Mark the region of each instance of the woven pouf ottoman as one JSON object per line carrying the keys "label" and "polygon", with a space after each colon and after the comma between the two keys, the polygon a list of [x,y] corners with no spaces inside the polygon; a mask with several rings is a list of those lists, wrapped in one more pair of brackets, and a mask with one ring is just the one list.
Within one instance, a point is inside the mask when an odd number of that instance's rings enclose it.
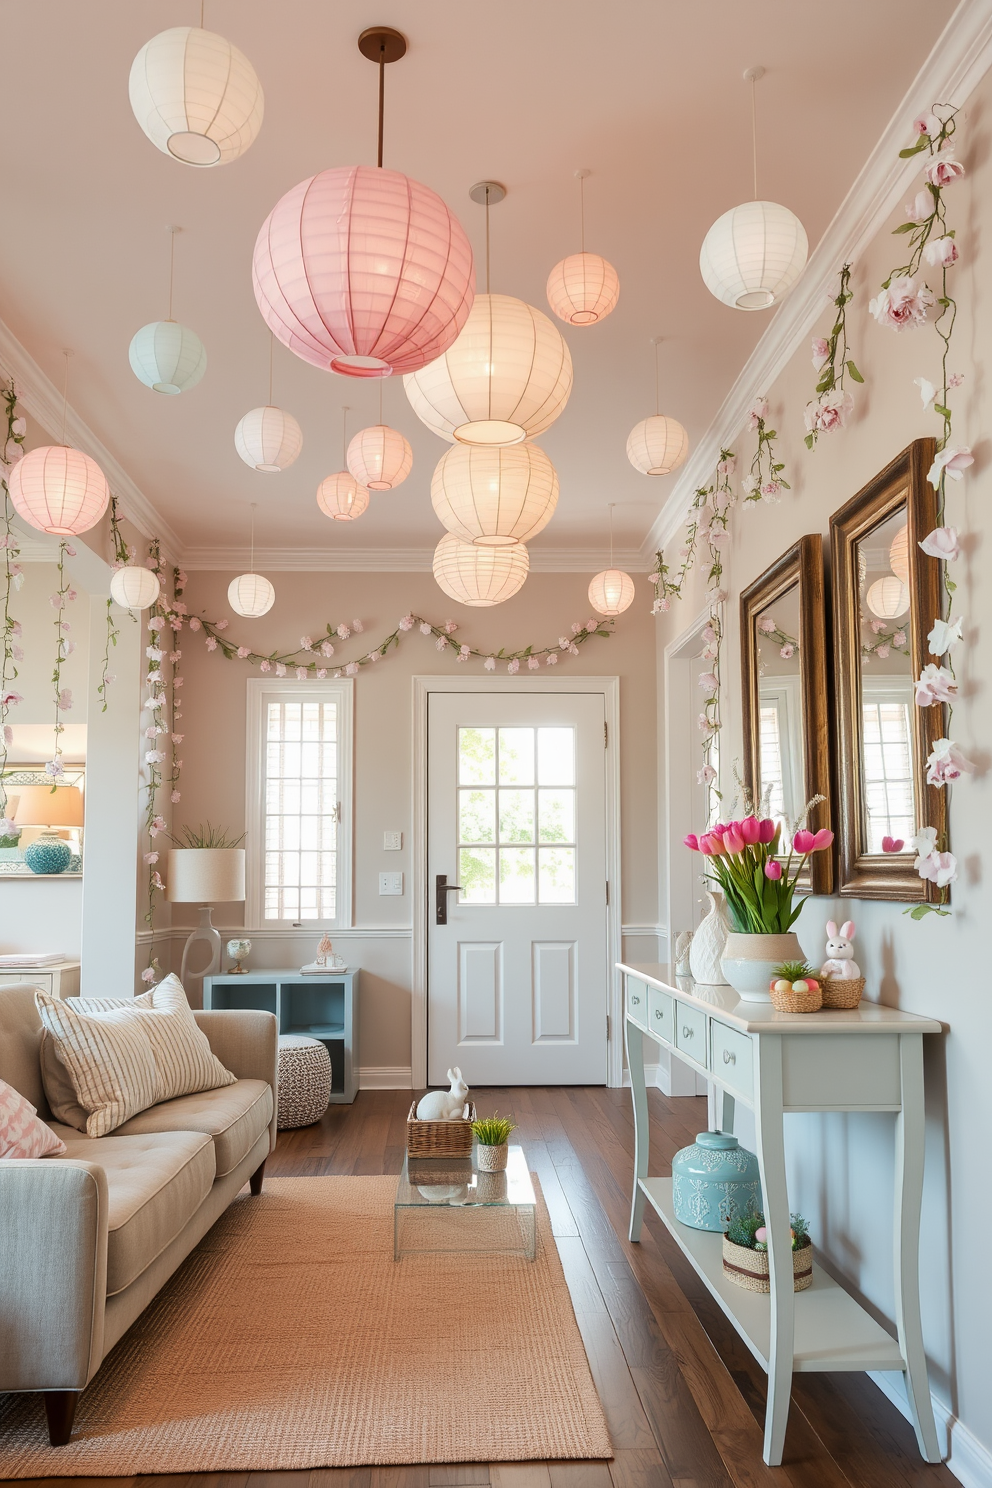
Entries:
{"label": "woven pouf ottoman", "polygon": [[332,1071],[329,1053],[325,1045],[317,1039],[299,1035],[280,1035],[278,1039],[278,1105],[277,1126],[279,1130],[292,1129],[311,1125],[318,1121],[328,1108],[332,1087]]}

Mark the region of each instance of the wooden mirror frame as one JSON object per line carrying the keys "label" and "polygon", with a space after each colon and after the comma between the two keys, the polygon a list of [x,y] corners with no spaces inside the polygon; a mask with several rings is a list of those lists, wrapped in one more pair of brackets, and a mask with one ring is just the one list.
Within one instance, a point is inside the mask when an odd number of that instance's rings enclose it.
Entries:
{"label": "wooden mirror frame", "polygon": [[[919,877],[909,856],[865,853],[862,801],[861,621],[859,599],[858,545],[875,528],[906,504],[911,614],[904,628],[910,645],[912,677],[918,677],[929,658],[927,638],[935,616],[940,615],[940,562],[924,555],[917,544],[937,525],[936,493],[926,477],[935,455],[935,440],[916,440],[830,518],[833,581],[834,647],[834,689],[838,720],[839,894],[850,897],[911,902],[936,902],[944,897],[936,885]],[[913,776],[918,823],[934,826],[942,840],[947,830],[946,791],[926,784],[926,759],[944,728],[944,709],[938,706],[924,708],[912,706]]]}
{"label": "wooden mirror frame", "polygon": [[[745,784],[755,799],[760,795],[759,669],[755,638],[755,620],[797,584],[799,592],[799,618],[800,690],[803,732],[803,801],[819,793],[826,798],[811,810],[808,824],[813,831],[825,826],[835,826],[832,817],[829,702],[826,657],[826,622],[822,541],[820,533],[803,536],[740,595],[743,738]],[[834,852],[824,850],[813,855],[800,886],[815,894],[830,894],[834,884]]]}

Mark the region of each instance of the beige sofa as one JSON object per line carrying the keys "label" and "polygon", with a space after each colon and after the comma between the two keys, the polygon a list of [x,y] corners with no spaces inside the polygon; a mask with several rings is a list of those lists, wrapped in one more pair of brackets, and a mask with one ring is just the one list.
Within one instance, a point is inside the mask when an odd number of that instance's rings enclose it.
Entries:
{"label": "beige sofa", "polygon": [[35,1006],[33,986],[17,984],[0,988],[0,1076],[26,1097],[68,1146],[65,1157],[0,1161],[0,1340],[0,1392],[44,1392],[51,1444],[68,1442],[78,1397],[111,1349],[247,1182],[253,1195],[261,1192],[264,1163],[276,1139],[277,1025],[273,1014],[253,1010],[196,1012],[195,1017],[217,1058],[238,1078],[233,1085],[164,1102],[132,1118],[108,1136],[95,1139],[51,1120],[40,1073],[41,1022]]}

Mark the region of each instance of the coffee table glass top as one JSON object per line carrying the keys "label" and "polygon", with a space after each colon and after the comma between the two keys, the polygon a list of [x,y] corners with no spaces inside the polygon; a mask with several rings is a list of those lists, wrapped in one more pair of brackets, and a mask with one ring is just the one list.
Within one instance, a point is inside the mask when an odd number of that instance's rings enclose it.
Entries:
{"label": "coffee table glass top", "polygon": [[507,1169],[502,1173],[479,1172],[470,1158],[411,1159],[407,1154],[400,1176],[395,1203],[397,1207],[450,1207],[535,1205],[535,1194],[523,1149],[515,1144],[509,1146]]}
{"label": "coffee table glass top", "polygon": [[533,1261],[536,1253],[536,1196],[522,1147],[510,1145],[506,1171],[494,1173],[476,1170],[472,1159],[405,1159],[398,1183],[394,1209],[394,1259],[399,1260],[406,1255],[443,1252],[466,1252],[519,1255]]}

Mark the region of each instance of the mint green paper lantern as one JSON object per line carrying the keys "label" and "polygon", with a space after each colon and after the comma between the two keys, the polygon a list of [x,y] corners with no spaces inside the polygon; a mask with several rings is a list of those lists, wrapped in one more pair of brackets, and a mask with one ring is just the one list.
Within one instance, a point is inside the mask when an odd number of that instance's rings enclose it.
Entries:
{"label": "mint green paper lantern", "polygon": [[154,391],[171,395],[178,394],[196,385],[205,373],[207,360],[205,348],[195,332],[173,320],[148,323],[133,336],[129,349],[130,366],[139,380]]}

